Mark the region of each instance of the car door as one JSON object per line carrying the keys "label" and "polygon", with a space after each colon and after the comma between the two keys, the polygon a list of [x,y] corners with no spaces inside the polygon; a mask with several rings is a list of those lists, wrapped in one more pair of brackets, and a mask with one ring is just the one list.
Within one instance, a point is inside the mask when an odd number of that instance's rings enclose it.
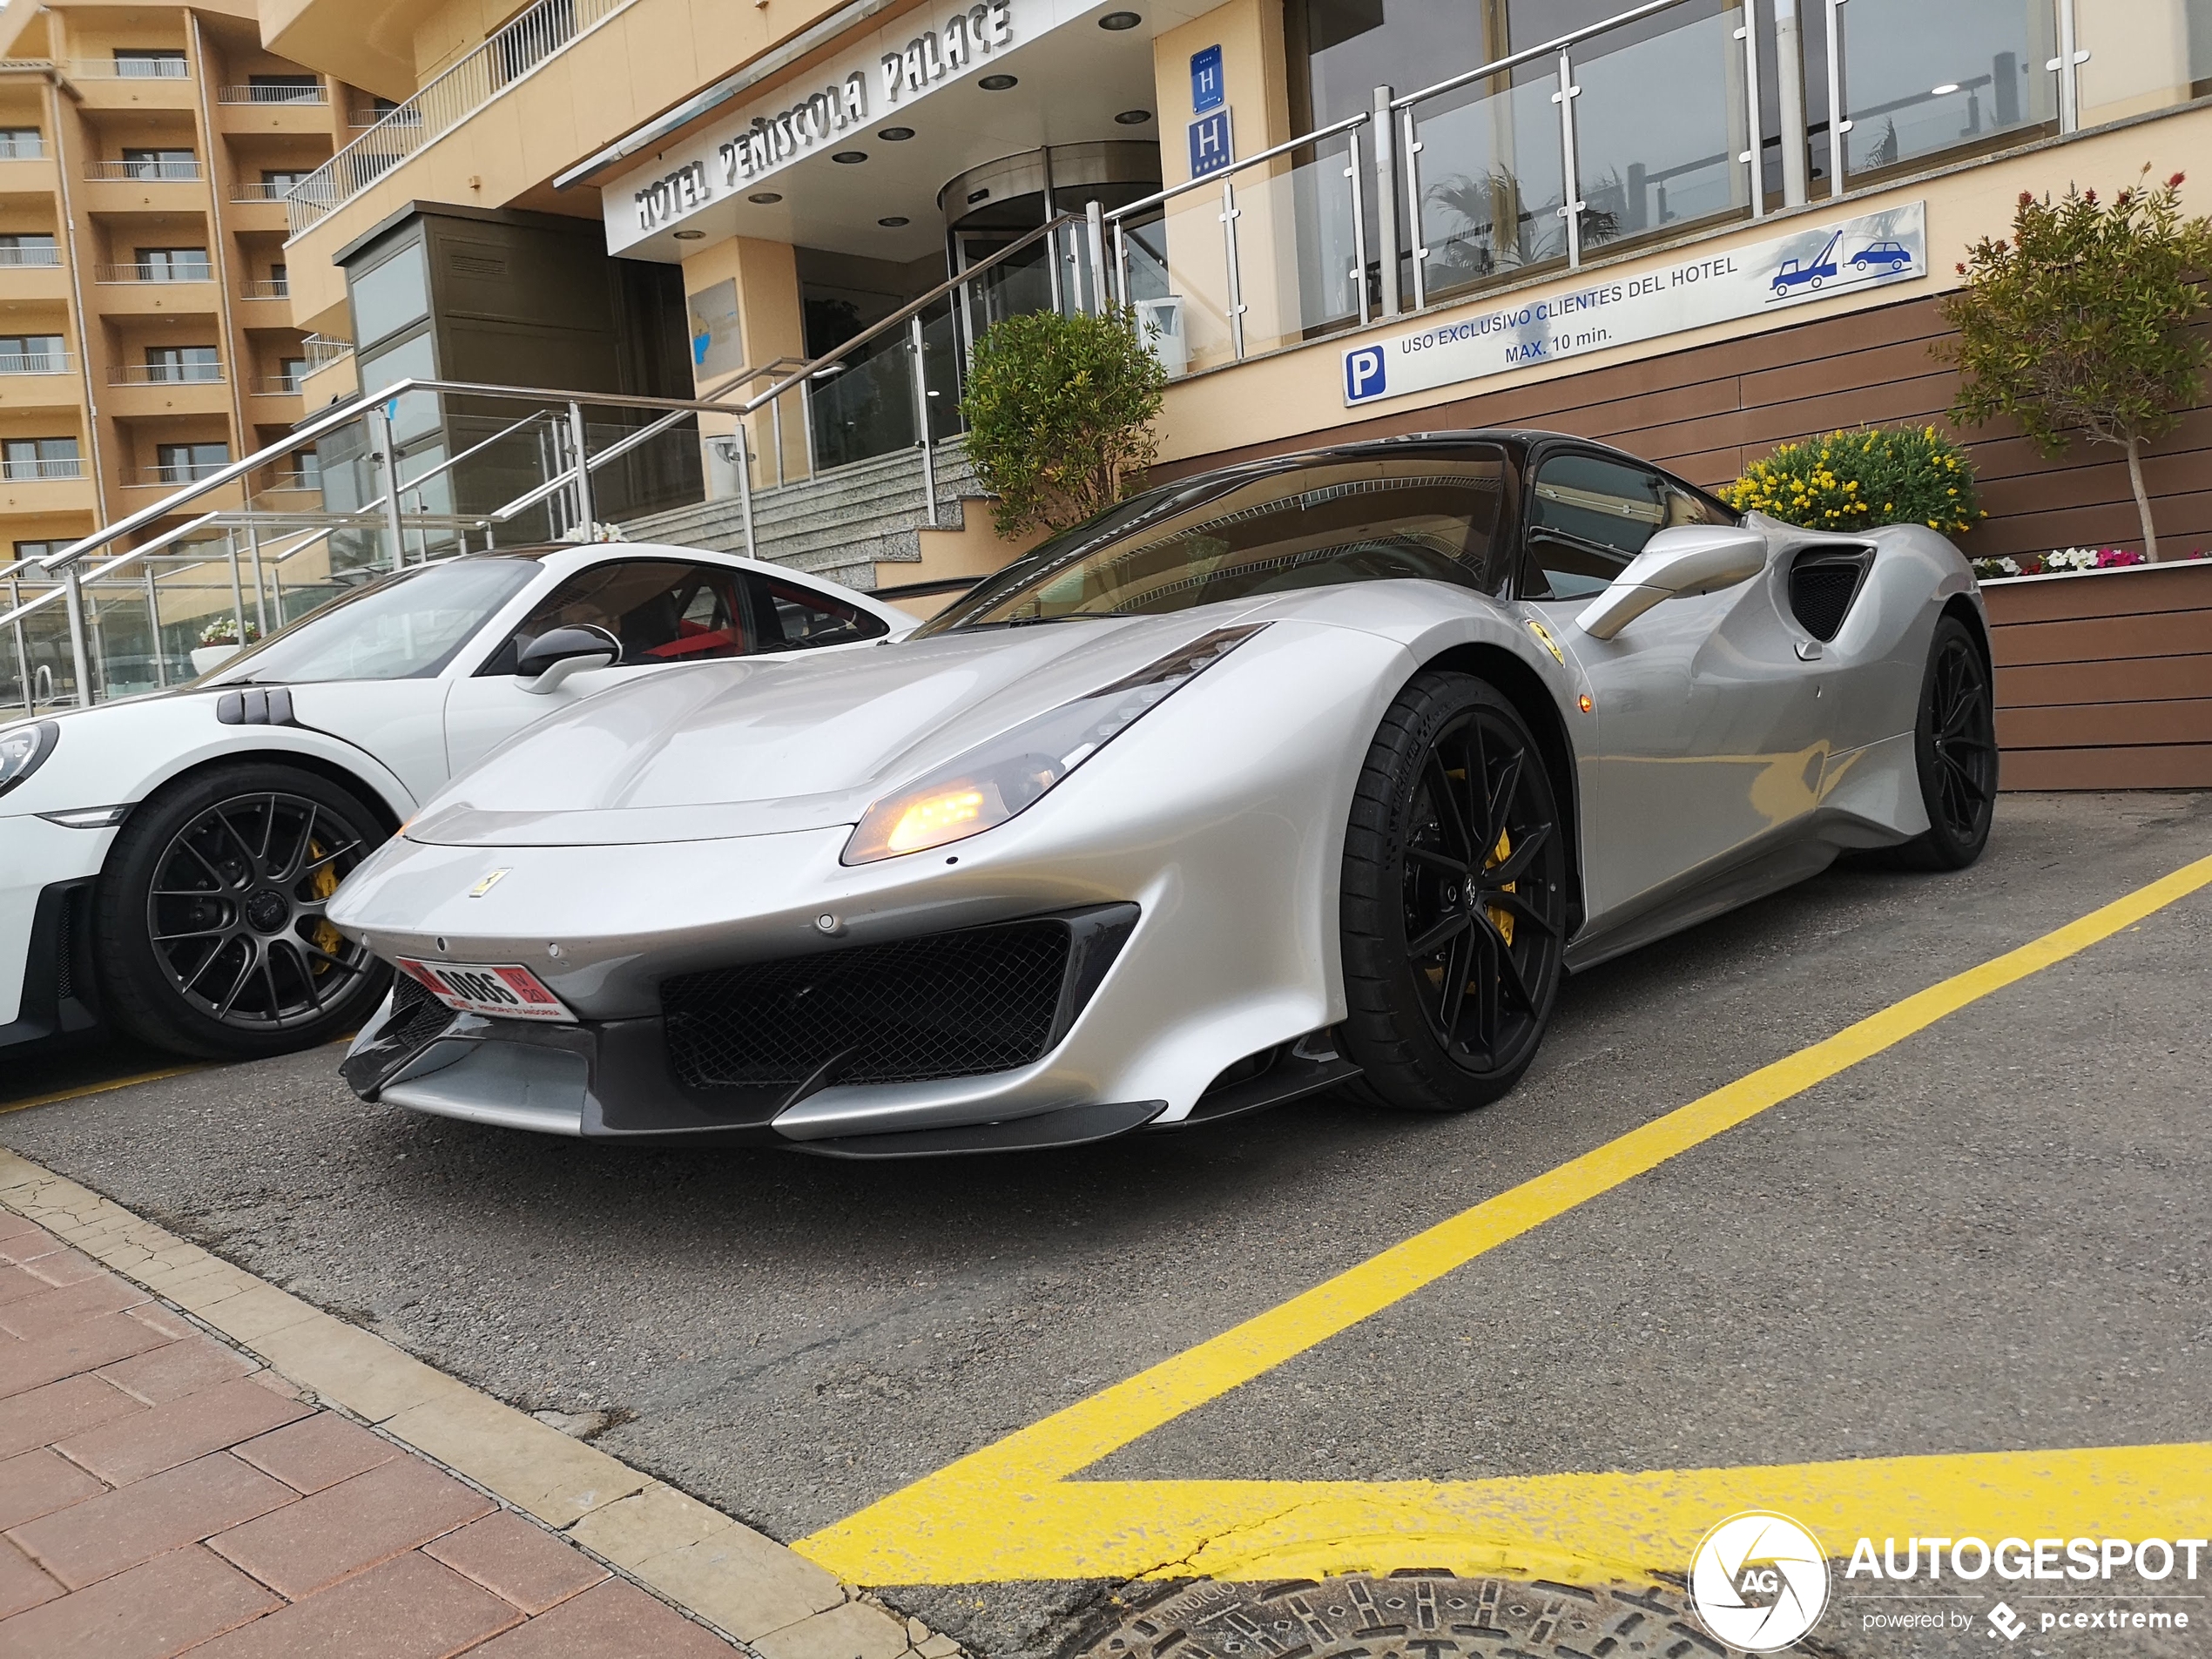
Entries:
{"label": "car door", "polygon": [[1608,642],[1581,633],[1573,620],[1662,527],[1734,521],[1730,514],[1662,474],[1618,457],[1561,448],[1538,456],[1529,491],[1517,593],[1574,651],[1589,683],[1595,739],[1586,745],[1584,787],[1594,816],[1586,833],[1592,915],[1629,908],[1689,873],[1729,861],[1730,855],[1812,808],[1824,758],[1815,670],[1797,659],[1775,609],[1774,570],[1715,593],[1670,599],[1635,619]]}
{"label": "car door", "polygon": [[[563,578],[488,651],[472,671],[454,683],[445,710],[445,749],[452,773],[462,772],[522,727],[653,667],[748,654],[763,644],[743,571],[733,564],[644,553],[604,560]],[[589,624],[604,629],[620,641],[624,654],[614,666],[577,671],[550,693],[533,692],[515,673],[523,644],[553,628]]]}

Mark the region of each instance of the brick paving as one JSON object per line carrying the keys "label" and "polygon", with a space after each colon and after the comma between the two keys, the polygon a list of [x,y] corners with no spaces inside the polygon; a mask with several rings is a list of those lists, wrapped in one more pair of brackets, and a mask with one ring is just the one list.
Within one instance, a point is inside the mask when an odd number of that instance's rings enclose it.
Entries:
{"label": "brick paving", "polygon": [[742,1650],[606,1569],[579,1549],[403,1447],[307,1400],[259,1362],[203,1334],[152,1298],[23,1217],[0,1209],[0,1653],[19,1659],[98,1655],[106,1659],[439,1659],[462,1653],[502,1659],[723,1659]]}

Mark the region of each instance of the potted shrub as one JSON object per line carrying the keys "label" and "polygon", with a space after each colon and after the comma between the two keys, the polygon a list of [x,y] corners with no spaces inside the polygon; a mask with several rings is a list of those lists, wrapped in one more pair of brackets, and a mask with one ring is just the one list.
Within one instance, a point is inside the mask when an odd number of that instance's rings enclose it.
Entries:
{"label": "potted shrub", "polygon": [[1961,447],[1932,426],[1844,431],[1778,447],[1718,492],[1730,505],[1811,529],[1848,532],[1898,523],[1919,523],[1952,536],[1961,535],[1987,515],[1979,507],[1970,461]]}
{"label": "potted shrub", "polygon": [[1069,528],[1138,490],[1158,448],[1150,426],[1160,409],[1166,372],[1140,337],[1133,312],[1115,308],[1099,316],[1042,312],[1006,319],[993,326],[977,341],[961,404],[968,430],[964,445],[982,483],[993,494],[995,529],[1003,539]]}
{"label": "potted shrub", "polygon": [[[239,624],[236,617],[226,614],[208,621],[200,631],[198,645],[189,653],[195,675],[206,675],[242,649],[239,637]],[[261,635],[258,625],[249,620],[245,625],[246,644],[258,642]]]}

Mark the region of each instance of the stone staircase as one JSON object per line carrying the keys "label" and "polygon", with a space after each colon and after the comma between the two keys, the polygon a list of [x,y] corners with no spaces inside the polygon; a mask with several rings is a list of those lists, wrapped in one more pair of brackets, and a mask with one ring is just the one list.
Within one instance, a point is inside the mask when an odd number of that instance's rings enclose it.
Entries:
{"label": "stone staircase", "polygon": [[[921,534],[929,525],[923,502],[923,467],[917,448],[859,462],[753,495],[753,551],[760,557],[867,590],[899,582],[878,565],[921,564],[923,557]],[[742,508],[733,496],[624,522],[623,531],[631,540],[663,541],[731,552],[746,551]],[[965,530],[962,498],[978,503],[986,494],[957,439],[938,444],[934,455],[938,530]]]}

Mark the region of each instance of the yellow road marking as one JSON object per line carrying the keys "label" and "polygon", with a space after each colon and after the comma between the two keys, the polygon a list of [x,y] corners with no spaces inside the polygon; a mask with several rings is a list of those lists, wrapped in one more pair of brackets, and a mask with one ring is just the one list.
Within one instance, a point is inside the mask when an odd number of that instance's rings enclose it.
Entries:
{"label": "yellow road marking", "polygon": [[[1646,1549],[1662,1538],[1668,1551],[1649,1562],[1676,1572],[1686,1557],[1666,1528],[1606,1521],[1603,1481],[1703,1481],[1700,1495],[1759,1471],[1626,1476],[1556,1475],[1541,1483],[1076,1482],[1070,1477],[1126,1445],[1402,1299],[1460,1266],[1923,1030],[1950,1014],[2060,962],[2212,883],[2212,858],[2204,858],[2033,941],[1923,991],[1436,1225],[1205,1342],[982,1448],[793,1546],[849,1582],[886,1584],[1135,1575],[1195,1559],[1222,1535],[1296,1509],[1303,1522],[1271,1521],[1285,1547],[1384,1517],[1427,1517],[1395,1538],[1530,1539],[1527,1527],[1551,1503],[1550,1525]],[[1837,1504],[1848,1508],[1882,1493],[1882,1468],[1916,1469],[1974,1490],[2002,1494],[2020,1468],[2067,1467],[2069,1474],[2032,1481],[2039,1504],[2054,1503],[2074,1480],[2074,1509],[2101,1514],[2101,1503],[2170,1510],[2175,1489],[2165,1477],[2183,1464],[2206,1473],[2212,1450],[2191,1447],[2085,1453],[1993,1453],[1996,1464],[1976,1459],[1870,1460],[1804,1469],[1839,1469]],[[1541,1494],[1534,1507],[1491,1503],[1507,1487]],[[1795,1502],[1791,1487],[1766,1486],[1763,1503]],[[1705,1507],[1684,1550],[1723,1511]],[[1215,1551],[1224,1568],[1239,1557],[1232,1545]]]}
{"label": "yellow road marking", "polygon": [[113,1091],[143,1083],[163,1080],[188,1074],[206,1069],[205,1064],[186,1064],[56,1092],[0,1104],[0,1116]]}

